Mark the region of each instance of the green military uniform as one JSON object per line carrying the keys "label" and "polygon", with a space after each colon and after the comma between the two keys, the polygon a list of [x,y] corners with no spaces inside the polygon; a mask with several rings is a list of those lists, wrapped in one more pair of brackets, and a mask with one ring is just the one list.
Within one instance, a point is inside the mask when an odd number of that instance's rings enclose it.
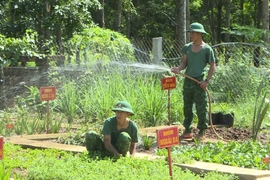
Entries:
{"label": "green military uniform", "polygon": [[[198,119],[198,123],[197,127],[202,134],[207,127],[208,127],[209,121],[207,110],[207,95],[204,89],[201,88],[199,84],[198,84],[192,80],[185,78],[183,87],[184,107],[184,113],[185,119],[183,124],[186,130],[186,133],[190,133],[192,126],[191,124],[193,119],[193,113],[192,109],[194,102],[197,113]],[[182,48],[181,52],[187,56],[187,65],[186,69],[185,74],[199,81],[203,81],[205,73],[206,66],[211,62],[215,62],[214,54],[212,48],[207,44],[198,52],[193,52],[191,49],[192,43],[188,43]]]}
{"label": "green military uniform", "polygon": [[[126,155],[130,148],[131,141],[132,142],[137,143],[138,141],[138,128],[136,124],[136,123],[131,120],[129,120],[129,124],[127,128],[125,129],[118,130],[117,126],[117,122],[116,115],[105,120],[102,132],[103,135],[111,135],[111,143],[118,152],[123,155]],[[100,151],[104,152],[109,155],[109,153],[104,146],[103,140],[102,139],[100,135],[93,131],[89,131],[91,132],[86,133],[86,149],[89,151]],[[120,101],[112,110],[115,111],[119,111],[130,112],[132,116],[133,114],[132,108],[131,106],[128,102],[124,101]]]}

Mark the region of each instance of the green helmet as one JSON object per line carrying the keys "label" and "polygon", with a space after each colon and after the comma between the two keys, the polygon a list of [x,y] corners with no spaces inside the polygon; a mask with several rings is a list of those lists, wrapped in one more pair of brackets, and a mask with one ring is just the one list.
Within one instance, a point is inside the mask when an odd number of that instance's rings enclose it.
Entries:
{"label": "green helmet", "polygon": [[187,32],[193,32],[191,31],[195,32],[198,32],[208,34],[204,29],[203,25],[199,23],[196,22],[191,24],[189,30],[188,28]]}
{"label": "green helmet", "polygon": [[115,111],[119,111],[128,112],[132,114],[130,115],[134,115],[134,112],[132,111],[132,107],[129,102],[125,101],[120,101],[114,106],[115,107],[111,110],[115,112]]}

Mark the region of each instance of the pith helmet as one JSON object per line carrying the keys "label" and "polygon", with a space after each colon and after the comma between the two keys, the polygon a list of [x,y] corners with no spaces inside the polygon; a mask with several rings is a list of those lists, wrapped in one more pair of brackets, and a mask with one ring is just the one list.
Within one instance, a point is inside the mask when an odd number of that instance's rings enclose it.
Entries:
{"label": "pith helmet", "polygon": [[111,110],[115,112],[116,111],[122,111],[131,113],[131,115],[134,115],[134,113],[132,109],[132,107],[129,102],[125,101],[120,101],[114,106],[115,107]]}
{"label": "pith helmet", "polygon": [[193,32],[191,31],[198,32],[208,34],[204,29],[203,25],[197,22],[191,24],[189,30],[188,28],[187,32]]}

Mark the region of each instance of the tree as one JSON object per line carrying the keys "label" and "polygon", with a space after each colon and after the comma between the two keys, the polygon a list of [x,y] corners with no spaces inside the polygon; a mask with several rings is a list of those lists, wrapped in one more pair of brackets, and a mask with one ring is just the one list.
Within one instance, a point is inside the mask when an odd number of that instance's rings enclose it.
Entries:
{"label": "tree", "polygon": [[185,43],[186,45],[186,0],[176,0],[176,31],[175,36],[176,42],[175,47],[176,45],[176,51],[179,52],[181,51],[182,45],[183,47]]}
{"label": "tree", "polygon": [[[269,31],[269,0],[263,0],[262,3],[262,29],[266,31],[266,32]],[[263,37],[264,42],[268,42],[267,43],[269,42],[269,38],[267,33],[265,33],[264,32]]]}
{"label": "tree", "polygon": [[117,6],[116,13],[115,22],[115,26],[114,30],[118,32],[120,32],[121,26],[122,9],[122,0],[117,0]]}
{"label": "tree", "polygon": [[[226,29],[230,29],[230,14],[231,0],[226,0],[225,3],[226,16],[225,19],[225,27]],[[230,35],[229,33],[225,33],[224,41],[227,42],[231,41],[230,40]]]}
{"label": "tree", "polygon": [[56,53],[63,53],[62,40],[71,38],[74,32],[83,30],[85,27],[89,27],[93,23],[89,9],[94,8],[98,8],[100,4],[95,0],[86,1],[82,0],[53,0],[47,0],[43,1],[35,0],[28,1],[24,0],[20,1],[16,0],[14,1],[4,0],[0,3],[5,7],[3,11],[7,14],[4,19],[6,20],[1,24],[0,33],[8,36],[9,37],[22,37],[27,29],[32,29],[38,33],[39,41],[39,52],[50,54],[52,52],[48,52],[53,48]]}

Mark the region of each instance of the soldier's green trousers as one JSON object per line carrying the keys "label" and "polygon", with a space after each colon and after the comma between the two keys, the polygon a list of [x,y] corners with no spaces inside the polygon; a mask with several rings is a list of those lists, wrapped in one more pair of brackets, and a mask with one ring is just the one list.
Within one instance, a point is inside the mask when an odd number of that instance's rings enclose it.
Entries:
{"label": "soldier's green trousers", "polygon": [[[109,156],[110,154],[104,146],[104,143],[100,135],[94,131],[90,131],[86,133],[86,147],[87,151],[91,152],[92,151],[100,151],[104,153]],[[117,139],[116,144],[112,144],[118,152],[124,156],[126,155],[130,148],[131,140],[131,138],[128,133],[124,132],[123,132],[121,133],[120,133]]]}
{"label": "soldier's green trousers", "polygon": [[[183,91],[184,111],[184,115],[185,117],[183,125],[185,128],[185,132],[189,133],[192,129],[192,123],[194,114],[192,108],[193,108],[193,104],[195,104],[196,112],[198,117],[198,121],[197,128],[201,131],[199,132],[204,133],[205,129],[207,129],[209,122],[209,120],[207,108],[208,108],[207,97],[206,91],[200,87],[200,85],[195,82],[194,81],[187,78],[185,78],[183,87]],[[203,79],[203,75],[202,77],[194,78],[200,81],[204,80]]]}

